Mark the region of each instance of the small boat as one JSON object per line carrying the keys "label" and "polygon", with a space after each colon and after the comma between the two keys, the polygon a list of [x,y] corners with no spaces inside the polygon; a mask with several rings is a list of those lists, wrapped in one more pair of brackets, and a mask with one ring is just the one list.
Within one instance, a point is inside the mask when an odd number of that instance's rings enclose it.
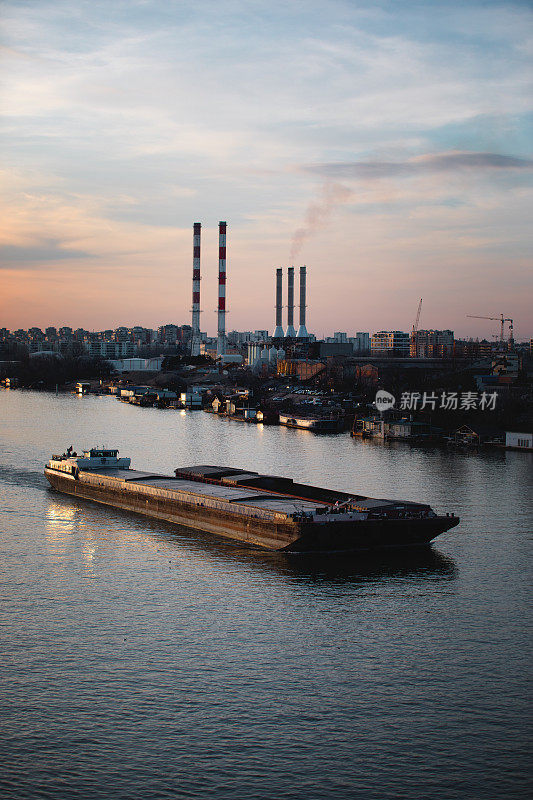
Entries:
{"label": "small boat", "polygon": [[342,430],[343,422],[342,418],[335,416],[310,416],[279,414],[279,424],[289,427],[310,430],[316,432],[337,432]]}

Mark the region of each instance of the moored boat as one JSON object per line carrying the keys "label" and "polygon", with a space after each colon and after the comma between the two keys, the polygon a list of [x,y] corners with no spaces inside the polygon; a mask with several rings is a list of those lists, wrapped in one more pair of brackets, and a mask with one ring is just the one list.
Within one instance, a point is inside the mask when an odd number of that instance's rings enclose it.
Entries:
{"label": "moored boat", "polygon": [[316,416],[283,414],[279,413],[279,424],[287,427],[298,428],[322,433],[327,432],[338,432],[342,429],[344,422],[342,418],[338,416]]}

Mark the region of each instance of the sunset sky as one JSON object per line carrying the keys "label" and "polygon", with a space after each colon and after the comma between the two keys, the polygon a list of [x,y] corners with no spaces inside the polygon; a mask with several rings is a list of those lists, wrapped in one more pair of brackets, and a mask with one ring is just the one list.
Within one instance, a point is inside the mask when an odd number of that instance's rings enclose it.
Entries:
{"label": "sunset sky", "polygon": [[467,314],[513,317],[517,339],[533,337],[531,86],[533,19],[530,3],[322,0],[194,0],[7,0],[2,13],[2,148],[4,156],[1,222],[0,327],[67,325],[97,329],[136,324],[190,323],[193,221],[202,222],[202,330],[216,330],[217,221],[228,220],[228,330],[273,329],[275,267],[308,265],[308,329],[319,336],[337,331],[410,330],[422,296],[421,328],[452,328],[457,336],[490,337],[499,331],[498,323],[465,318]]}

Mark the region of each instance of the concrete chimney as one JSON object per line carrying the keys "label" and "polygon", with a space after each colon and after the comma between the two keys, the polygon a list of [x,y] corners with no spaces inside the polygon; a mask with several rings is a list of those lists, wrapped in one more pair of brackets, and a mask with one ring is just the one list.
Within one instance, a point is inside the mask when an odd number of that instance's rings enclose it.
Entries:
{"label": "concrete chimney", "polygon": [[284,335],[284,331],[282,325],[282,275],[283,271],[281,267],[276,270],[276,326],[274,331],[273,338],[282,338]]}
{"label": "concrete chimney", "polygon": [[219,282],[218,305],[218,327],[217,350],[217,356],[221,356],[225,354],[226,348],[226,329],[225,325],[226,305],[226,221],[219,221]]}
{"label": "concrete chimney", "polygon": [[288,326],[285,335],[286,338],[296,338],[296,332],[294,328],[294,267],[288,267],[288,306],[287,304],[288,314],[287,318]]}
{"label": "concrete chimney", "polygon": [[306,328],[306,266],[300,266],[300,294],[299,317],[299,327],[297,335],[298,338],[305,339],[310,338]]}
{"label": "concrete chimney", "polygon": [[196,356],[200,355],[200,258],[201,236],[201,223],[194,223],[193,228],[193,267],[192,290],[192,327],[191,350],[191,355]]}

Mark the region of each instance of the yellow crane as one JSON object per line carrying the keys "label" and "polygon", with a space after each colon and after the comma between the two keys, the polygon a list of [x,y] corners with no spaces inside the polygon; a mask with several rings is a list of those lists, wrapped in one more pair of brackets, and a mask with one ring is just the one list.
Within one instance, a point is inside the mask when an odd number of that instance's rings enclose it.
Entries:
{"label": "yellow crane", "polygon": [[504,326],[505,322],[509,322],[509,346],[512,346],[513,342],[513,320],[510,318],[505,318],[503,314],[498,317],[481,316],[473,315],[467,315],[468,318],[484,319],[489,320],[496,321],[500,322],[500,342],[503,347],[505,341],[504,336]]}
{"label": "yellow crane", "polygon": [[411,336],[411,340],[413,344],[411,354],[418,358],[418,327],[421,313],[422,301],[422,297],[419,302],[416,318],[415,322],[413,326]]}

